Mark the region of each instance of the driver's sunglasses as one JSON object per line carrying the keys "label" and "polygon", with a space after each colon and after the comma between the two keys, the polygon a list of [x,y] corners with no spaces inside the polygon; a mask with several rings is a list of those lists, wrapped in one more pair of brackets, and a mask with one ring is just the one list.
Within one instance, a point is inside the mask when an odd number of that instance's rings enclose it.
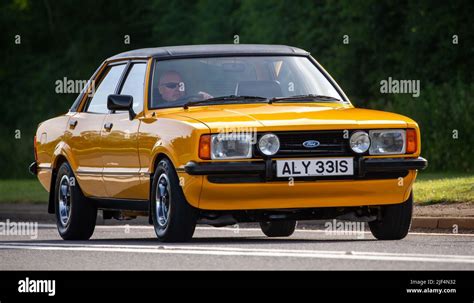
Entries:
{"label": "driver's sunglasses", "polygon": [[179,83],[175,82],[167,82],[169,83],[164,83],[160,85],[163,86],[164,86],[170,89],[176,89],[179,85]]}

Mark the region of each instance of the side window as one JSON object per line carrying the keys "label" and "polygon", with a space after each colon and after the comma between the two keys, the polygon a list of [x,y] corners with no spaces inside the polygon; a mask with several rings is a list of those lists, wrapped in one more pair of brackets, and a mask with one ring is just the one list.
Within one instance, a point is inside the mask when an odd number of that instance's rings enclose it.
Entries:
{"label": "side window", "polygon": [[146,63],[134,63],[131,68],[121,90],[119,94],[125,95],[129,95],[133,96],[133,108],[135,113],[139,113],[143,110],[144,94],[145,86],[144,88],[145,83]]}
{"label": "side window", "polygon": [[86,112],[99,113],[108,113],[107,104],[107,96],[114,93],[121,76],[126,64],[121,65],[116,65],[109,68],[106,72],[106,74],[97,88],[94,95],[90,101]]}

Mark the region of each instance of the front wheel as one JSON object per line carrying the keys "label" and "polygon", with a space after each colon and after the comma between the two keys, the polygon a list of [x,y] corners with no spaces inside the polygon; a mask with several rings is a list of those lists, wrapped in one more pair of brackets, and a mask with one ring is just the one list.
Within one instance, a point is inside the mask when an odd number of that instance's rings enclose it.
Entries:
{"label": "front wheel", "polygon": [[265,222],[260,222],[260,226],[262,231],[266,236],[271,237],[287,237],[293,234],[295,230],[296,226],[296,221],[294,220],[289,220],[285,221],[281,221]]}
{"label": "front wheel", "polygon": [[373,236],[380,240],[399,240],[405,238],[410,228],[412,216],[413,202],[413,194],[411,193],[408,199],[404,202],[400,204],[389,205],[381,206],[381,218],[375,221],[369,222],[369,226]]}
{"label": "front wheel", "polygon": [[169,160],[163,158],[159,163],[155,171],[152,187],[151,208],[152,216],[155,232],[159,240],[165,242],[184,242],[191,239],[195,229],[197,218],[197,210],[190,205],[186,200],[180,186],[178,177],[174,168]]}

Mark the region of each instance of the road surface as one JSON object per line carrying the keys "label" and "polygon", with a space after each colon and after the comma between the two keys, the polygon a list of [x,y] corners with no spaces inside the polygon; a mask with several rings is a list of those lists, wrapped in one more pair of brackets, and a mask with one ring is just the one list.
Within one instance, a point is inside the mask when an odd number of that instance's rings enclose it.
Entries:
{"label": "road surface", "polygon": [[355,235],[343,235],[327,234],[326,230],[306,229],[299,229],[289,238],[266,238],[258,228],[238,228],[234,227],[218,228],[198,226],[192,242],[172,244],[161,243],[156,240],[153,227],[144,225],[98,225],[90,241],[65,241],[60,238],[54,225],[40,223],[37,237],[4,235],[0,235],[0,270],[97,270],[109,269],[158,270],[164,269],[183,270],[293,270],[414,270],[474,270],[474,234],[411,233],[402,241],[377,241],[368,231]]}

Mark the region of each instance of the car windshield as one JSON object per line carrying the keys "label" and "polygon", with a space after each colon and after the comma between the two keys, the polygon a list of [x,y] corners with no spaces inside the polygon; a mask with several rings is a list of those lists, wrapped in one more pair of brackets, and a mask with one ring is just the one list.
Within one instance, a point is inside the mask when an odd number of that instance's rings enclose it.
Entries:
{"label": "car windshield", "polygon": [[[344,100],[333,85],[307,57],[299,56],[243,56],[239,57],[222,57],[157,60],[155,64],[152,85],[151,108],[186,106],[194,104],[215,104],[264,102],[279,99],[279,103],[290,102],[338,102]],[[313,98],[302,98],[302,96],[313,96]]]}

